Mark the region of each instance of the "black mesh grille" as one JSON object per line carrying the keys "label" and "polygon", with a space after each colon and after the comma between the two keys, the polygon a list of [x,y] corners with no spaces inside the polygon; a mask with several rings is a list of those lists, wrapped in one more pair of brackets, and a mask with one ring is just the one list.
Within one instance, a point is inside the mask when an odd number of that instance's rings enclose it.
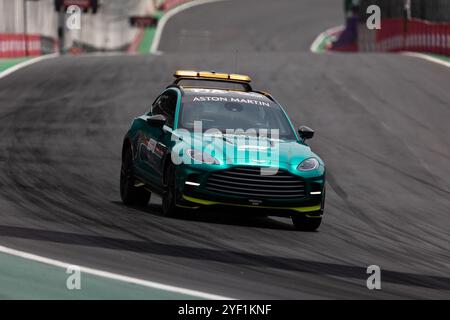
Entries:
{"label": "black mesh grille", "polygon": [[210,175],[207,181],[205,189],[211,192],[235,196],[250,197],[258,199],[293,199],[305,197],[305,184],[302,179],[285,171],[280,170],[274,175],[261,175],[261,169],[257,167],[237,167],[228,170],[224,170],[215,172]]}

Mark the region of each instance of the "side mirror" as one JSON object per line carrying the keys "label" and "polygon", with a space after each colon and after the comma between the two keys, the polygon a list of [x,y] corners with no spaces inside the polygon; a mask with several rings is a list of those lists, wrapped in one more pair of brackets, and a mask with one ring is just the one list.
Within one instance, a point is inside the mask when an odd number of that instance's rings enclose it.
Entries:
{"label": "side mirror", "polygon": [[314,130],[306,126],[301,126],[300,128],[299,126],[298,132],[302,141],[313,138],[314,134]]}
{"label": "side mirror", "polygon": [[154,127],[161,128],[166,124],[167,120],[167,119],[164,115],[158,114],[156,115],[152,115],[147,117],[147,122],[150,126]]}

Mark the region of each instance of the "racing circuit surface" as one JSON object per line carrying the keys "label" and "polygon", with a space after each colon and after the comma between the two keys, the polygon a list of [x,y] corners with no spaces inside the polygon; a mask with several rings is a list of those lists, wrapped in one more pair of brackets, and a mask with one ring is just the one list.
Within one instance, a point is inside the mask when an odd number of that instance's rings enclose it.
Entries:
{"label": "racing circuit surface", "polygon": [[[312,54],[308,47],[318,33],[343,21],[340,1],[288,1],[248,0],[212,3],[189,9],[174,16],[166,25],[159,48],[163,55],[62,57],[46,60],[20,70],[0,81],[0,245],[84,266],[234,298],[262,299],[355,298],[370,299],[393,298],[450,298],[449,212],[450,206],[450,89],[450,69],[415,58],[392,54]],[[128,208],[121,204],[119,193],[120,156],[122,139],[133,117],[145,113],[158,93],[172,81],[172,73],[179,67],[245,73],[252,75],[254,88],[271,92],[287,110],[296,125],[308,125],[317,131],[310,145],[326,161],[328,172],[327,199],[324,222],[318,232],[299,232],[294,230],[289,219],[248,217],[246,211],[230,214],[206,211],[185,220],[165,218],[160,215],[160,199],[154,196],[148,208]],[[382,290],[368,290],[366,268],[372,264],[381,266]]]}

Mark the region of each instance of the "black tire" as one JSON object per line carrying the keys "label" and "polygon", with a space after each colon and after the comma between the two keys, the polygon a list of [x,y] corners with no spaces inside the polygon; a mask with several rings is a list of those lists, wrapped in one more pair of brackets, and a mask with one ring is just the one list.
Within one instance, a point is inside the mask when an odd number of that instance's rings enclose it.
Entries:
{"label": "black tire", "polygon": [[321,217],[317,217],[309,218],[305,216],[293,216],[291,217],[295,228],[300,231],[314,231],[318,229],[321,224],[322,220],[322,218]]}
{"label": "black tire", "polygon": [[181,207],[177,207],[177,203],[178,195],[176,191],[176,183],[175,170],[173,165],[169,164],[164,172],[165,186],[164,194],[162,198],[162,212],[164,216],[169,217],[181,217],[184,213]]}
{"label": "black tire", "polygon": [[136,180],[134,176],[133,162],[132,157],[132,152],[130,148],[126,148],[123,154],[121,170],[120,179],[120,192],[122,201],[126,205],[132,205],[143,206],[147,205],[151,197],[151,193],[142,187],[135,187]]}

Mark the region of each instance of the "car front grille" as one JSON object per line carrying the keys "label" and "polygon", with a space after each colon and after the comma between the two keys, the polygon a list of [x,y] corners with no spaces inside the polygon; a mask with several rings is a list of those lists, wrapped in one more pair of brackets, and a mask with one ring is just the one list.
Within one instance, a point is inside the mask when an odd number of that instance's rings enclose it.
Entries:
{"label": "car front grille", "polygon": [[279,170],[275,175],[261,175],[261,169],[258,167],[236,167],[232,169],[217,171],[210,174],[205,186],[206,190],[211,192],[238,197],[249,197],[257,199],[295,199],[304,197],[306,193],[304,180],[286,171]]}

